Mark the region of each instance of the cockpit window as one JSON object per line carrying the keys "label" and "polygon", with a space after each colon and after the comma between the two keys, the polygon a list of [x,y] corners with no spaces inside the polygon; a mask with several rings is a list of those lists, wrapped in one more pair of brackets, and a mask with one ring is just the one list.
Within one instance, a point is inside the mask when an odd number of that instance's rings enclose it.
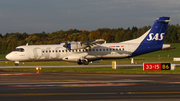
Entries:
{"label": "cockpit window", "polygon": [[17,48],[13,51],[24,52],[24,49],[22,48]]}

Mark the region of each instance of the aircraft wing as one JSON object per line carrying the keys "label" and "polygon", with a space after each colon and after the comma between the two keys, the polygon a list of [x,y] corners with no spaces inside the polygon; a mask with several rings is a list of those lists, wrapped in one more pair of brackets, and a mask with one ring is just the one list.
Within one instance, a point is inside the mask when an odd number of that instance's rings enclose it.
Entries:
{"label": "aircraft wing", "polygon": [[106,42],[104,39],[95,39],[97,40],[85,41],[75,42],[71,42],[67,44],[64,45],[64,47],[70,50],[75,49],[83,49],[92,48],[102,44]]}
{"label": "aircraft wing", "polygon": [[106,42],[104,39],[95,39],[97,40],[86,41],[82,41],[81,43],[82,45],[86,45],[87,47],[92,48],[102,44]]}

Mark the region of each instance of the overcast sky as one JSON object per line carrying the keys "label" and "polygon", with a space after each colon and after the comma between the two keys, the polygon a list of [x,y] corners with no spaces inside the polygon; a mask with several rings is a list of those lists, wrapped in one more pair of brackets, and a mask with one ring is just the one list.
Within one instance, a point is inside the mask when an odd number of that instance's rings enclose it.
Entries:
{"label": "overcast sky", "polygon": [[99,28],[119,28],[121,27],[126,28],[130,27],[135,26],[139,28],[145,26],[152,25],[154,21],[157,17],[164,16],[170,16],[172,21],[171,24],[179,24],[180,20],[180,0],[0,0],[0,33],[3,34],[14,32],[19,32],[21,33],[26,32],[29,34],[34,33],[38,33],[44,31],[49,33],[61,30],[77,29],[82,30],[95,30]]}

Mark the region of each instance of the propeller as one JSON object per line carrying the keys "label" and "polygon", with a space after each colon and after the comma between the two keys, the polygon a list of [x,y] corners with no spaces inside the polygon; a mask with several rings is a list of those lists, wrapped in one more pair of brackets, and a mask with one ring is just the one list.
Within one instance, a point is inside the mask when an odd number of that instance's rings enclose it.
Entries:
{"label": "propeller", "polygon": [[64,47],[69,50],[70,50],[70,46],[69,48],[70,44],[69,42],[68,44],[67,37],[69,35],[65,34],[66,38],[65,36],[65,44],[62,46]]}

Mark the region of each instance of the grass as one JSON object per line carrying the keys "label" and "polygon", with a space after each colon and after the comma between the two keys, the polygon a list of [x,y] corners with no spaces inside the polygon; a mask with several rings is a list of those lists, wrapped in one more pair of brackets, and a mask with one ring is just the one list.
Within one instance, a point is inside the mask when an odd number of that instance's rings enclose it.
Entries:
{"label": "grass", "polygon": [[5,56],[7,55],[5,54],[0,54],[0,60],[6,60]]}

